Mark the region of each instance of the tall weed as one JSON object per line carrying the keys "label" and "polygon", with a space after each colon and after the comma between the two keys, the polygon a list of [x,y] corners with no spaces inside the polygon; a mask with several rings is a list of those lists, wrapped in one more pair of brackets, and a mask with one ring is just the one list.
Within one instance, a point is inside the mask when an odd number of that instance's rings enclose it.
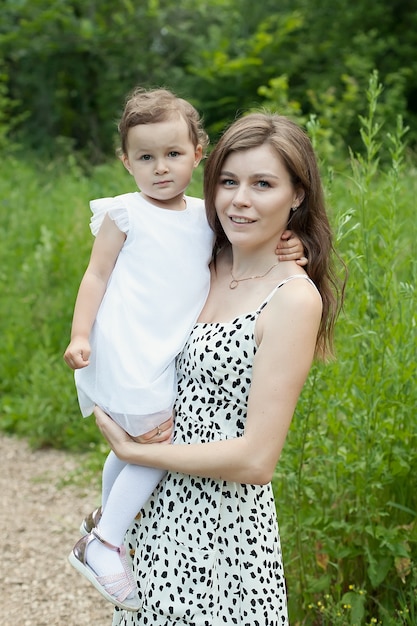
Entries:
{"label": "tall weed", "polygon": [[[281,524],[293,624],[368,624],[375,620],[385,625],[408,623],[393,620],[405,598],[415,598],[416,586],[412,573],[416,563],[417,472],[416,375],[416,313],[414,291],[416,280],[416,186],[414,172],[406,170],[404,137],[406,132],[399,118],[396,134],[384,136],[383,129],[376,119],[378,97],[381,87],[374,73],[368,89],[368,115],[361,118],[363,154],[351,154],[351,174],[332,173],[328,194],[336,210],[333,216],[338,239],[337,246],[350,270],[345,308],[337,328],[337,360],[329,366],[315,365],[298,407],[296,417],[274,481]],[[382,142],[390,149],[391,163],[383,168],[379,158]],[[351,607],[335,619],[342,606]]]}

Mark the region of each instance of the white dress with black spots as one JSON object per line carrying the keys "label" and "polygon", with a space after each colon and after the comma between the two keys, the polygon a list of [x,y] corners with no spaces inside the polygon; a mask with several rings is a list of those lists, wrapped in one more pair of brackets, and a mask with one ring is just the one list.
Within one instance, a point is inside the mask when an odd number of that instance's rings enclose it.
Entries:
{"label": "white dress with black spots", "polygon": [[[131,552],[142,605],[138,613],[115,609],[113,626],[166,626],[172,624],[190,626],[287,626],[286,592],[275,504],[271,484],[265,486],[241,484],[168,472],[125,537]],[[178,360],[178,392],[175,443],[211,442],[241,436],[244,430],[253,359],[256,349],[254,334],[257,317],[277,289],[288,280],[278,285],[257,311],[242,315],[228,323],[196,323]]]}

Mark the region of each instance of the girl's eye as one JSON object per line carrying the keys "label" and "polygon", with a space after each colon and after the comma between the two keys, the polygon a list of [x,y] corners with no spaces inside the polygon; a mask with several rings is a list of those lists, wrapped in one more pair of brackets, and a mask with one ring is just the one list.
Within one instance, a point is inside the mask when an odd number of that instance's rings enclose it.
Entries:
{"label": "girl's eye", "polygon": [[169,152],[168,156],[171,157],[175,157],[179,156],[179,152],[177,151],[173,151]]}
{"label": "girl's eye", "polygon": [[151,155],[147,154],[140,156],[140,160],[144,161],[148,161],[152,159]]}

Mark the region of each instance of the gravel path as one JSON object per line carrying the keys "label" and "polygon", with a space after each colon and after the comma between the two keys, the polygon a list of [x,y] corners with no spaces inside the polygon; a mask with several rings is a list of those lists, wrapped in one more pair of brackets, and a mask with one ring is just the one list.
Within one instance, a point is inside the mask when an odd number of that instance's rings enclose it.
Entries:
{"label": "gravel path", "polygon": [[72,485],[63,487],[60,483],[77,467],[77,458],[69,453],[53,450],[32,451],[24,441],[0,434],[0,578],[1,582],[0,603],[0,626],[111,626],[112,605],[102,598],[67,562],[67,556],[79,536],[78,529],[82,518],[99,503],[99,487],[85,488]]}

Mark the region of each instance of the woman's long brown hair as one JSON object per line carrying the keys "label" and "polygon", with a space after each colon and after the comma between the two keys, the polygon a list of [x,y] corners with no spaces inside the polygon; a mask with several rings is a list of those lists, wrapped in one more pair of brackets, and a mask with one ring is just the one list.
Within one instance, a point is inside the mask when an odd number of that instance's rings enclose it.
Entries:
{"label": "woman's long brown hair", "polygon": [[[207,159],[204,176],[204,195],[208,220],[215,234],[214,256],[223,247],[230,245],[217,217],[215,203],[217,191],[224,162],[230,153],[247,150],[267,144],[273,148],[286,167],[295,189],[302,189],[305,197],[295,212],[291,210],[287,226],[302,240],[308,259],[307,272],[321,294],[323,305],[322,317],[317,339],[316,354],[320,359],[332,355],[334,326],[343,301],[345,277],[340,279],[334,268],[334,259],[340,259],[333,248],[332,233],[325,207],[324,195],[317,160],[310,140],[302,128],[284,116],[264,113],[252,113],[237,120],[227,129]],[[346,268],[341,260],[344,274]]]}

